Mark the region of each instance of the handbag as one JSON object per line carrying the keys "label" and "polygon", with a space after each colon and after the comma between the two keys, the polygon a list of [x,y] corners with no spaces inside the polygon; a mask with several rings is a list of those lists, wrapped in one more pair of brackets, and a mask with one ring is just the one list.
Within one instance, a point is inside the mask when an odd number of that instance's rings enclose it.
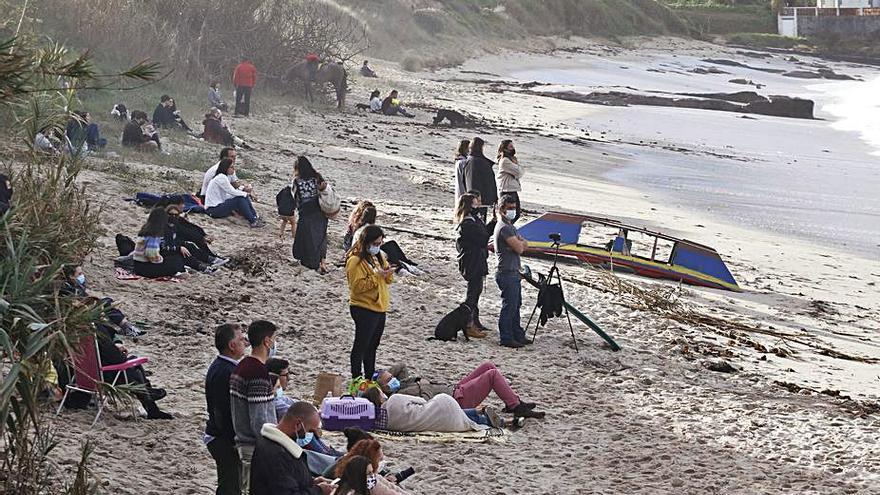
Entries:
{"label": "handbag", "polygon": [[339,212],[341,208],[341,201],[328,181],[324,190],[319,193],[319,205],[322,212],[329,218],[335,217]]}

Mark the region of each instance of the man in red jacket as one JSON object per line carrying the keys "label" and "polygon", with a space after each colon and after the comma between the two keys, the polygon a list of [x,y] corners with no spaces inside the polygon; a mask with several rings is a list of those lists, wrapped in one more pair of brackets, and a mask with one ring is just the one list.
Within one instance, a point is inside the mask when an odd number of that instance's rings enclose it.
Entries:
{"label": "man in red jacket", "polygon": [[234,116],[249,116],[250,99],[253,87],[255,86],[257,76],[255,67],[248,58],[244,58],[241,63],[236,66],[233,77],[233,83],[236,89],[235,106]]}

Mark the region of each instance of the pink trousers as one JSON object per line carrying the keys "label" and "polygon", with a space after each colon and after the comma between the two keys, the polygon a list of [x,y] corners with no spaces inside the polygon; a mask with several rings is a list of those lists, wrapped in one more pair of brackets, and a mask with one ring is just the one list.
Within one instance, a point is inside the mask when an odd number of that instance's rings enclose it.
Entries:
{"label": "pink trousers", "polygon": [[520,399],[510,386],[507,380],[492,362],[484,362],[468,375],[457,383],[453,395],[462,408],[474,408],[487,398],[490,392],[494,391],[507,407],[512,409],[520,403]]}

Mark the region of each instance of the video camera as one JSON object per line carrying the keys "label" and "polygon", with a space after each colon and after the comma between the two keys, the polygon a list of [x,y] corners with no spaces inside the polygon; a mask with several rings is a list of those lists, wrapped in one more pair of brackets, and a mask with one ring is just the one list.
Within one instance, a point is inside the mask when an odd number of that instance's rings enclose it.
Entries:
{"label": "video camera", "polygon": [[559,233],[550,233],[548,237],[552,240],[554,245],[557,245],[561,243],[561,234]]}

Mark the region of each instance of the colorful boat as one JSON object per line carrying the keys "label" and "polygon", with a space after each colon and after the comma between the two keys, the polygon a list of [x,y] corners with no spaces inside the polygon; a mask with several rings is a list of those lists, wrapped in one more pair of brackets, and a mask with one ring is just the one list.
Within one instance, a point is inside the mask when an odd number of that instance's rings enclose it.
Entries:
{"label": "colorful boat", "polygon": [[722,259],[713,248],[703,245],[618,221],[601,217],[554,212],[548,212],[518,228],[519,233],[530,242],[526,254],[541,255],[553,255],[556,249],[550,234],[559,234],[559,256],[574,257],[581,261],[613,270],[655,278],[672,280],[694,285],[737,291],[741,290]]}

